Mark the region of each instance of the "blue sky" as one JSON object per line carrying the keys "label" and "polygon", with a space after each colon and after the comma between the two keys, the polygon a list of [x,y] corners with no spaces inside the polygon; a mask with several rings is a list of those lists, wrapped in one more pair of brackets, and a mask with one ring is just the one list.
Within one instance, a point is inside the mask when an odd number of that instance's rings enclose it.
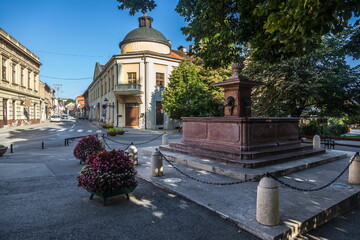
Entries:
{"label": "blue sky", "polygon": [[[94,66],[97,61],[104,65],[112,55],[121,53],[118,46],[128,32],[138,27],[138,17],[143,14],[140,13],[130,17],[127,10],[117,10],[118,2],[113,0],[1,0],[0,11],[0,27],[2,28],[39,57],[42,64],[40,71],[40,79],[54,89],[55,84],[62,84],[61,92],[58,93],[60,97],[73,98],[83,93],[92,80]],[[191,43],[186,41],[180,29],[187,24],[174,10],[178,0],[157,0],[157,8],[148,14],[154,18],[153,27],[163,33],[167,39],[171,40],[173,50],[182,45],[188,47]],[[46,77],[65,78],[89,78],[84,80],[65,80],[48,78]],[[348,60],[351,66],[358,65],[360,61]]]}
{"label": "blue sky", "polygon": [[[77,80],[68,80],[52,79],[44,76],[62,78],[84,78],[93,76],[94,66],[97,61],[104,65],[112,55],[120,53],[119,44],[128,32],[138,27],[138,17],[143,14],[140,13],[130,17],[127,10],[120,10],[116,7],[120,4],[115,0],[6,0],[1,0],[0,15],[0,26],[22,44],[39,56],[42,64],[40,71],[40,80],[47,83],[50,87],[54,88],[56,84],[62,84],[60,97],[74,98],[84,92],[93,79]],[[187,46],[191,44],[181,32],[180,28],[187,25],[183,19],[174,11],[177,1],[173,0],[157,0],[157,8],[148,14],[154,18],[153,27],[163,33],[167,39],[171,40],[173,50],[182,45]],[[86,57],[71,55],[85,55]]]}

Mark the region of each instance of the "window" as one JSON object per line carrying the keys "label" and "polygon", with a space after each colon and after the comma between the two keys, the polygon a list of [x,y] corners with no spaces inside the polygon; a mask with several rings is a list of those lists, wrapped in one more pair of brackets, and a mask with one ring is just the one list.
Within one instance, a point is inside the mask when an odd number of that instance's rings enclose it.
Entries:
{"label": "window", "polygon": [[21,85],[24,86],[24,69],[25,68],[21,67]]}
{"label": "window", "polygon": [[30,76],[31,72],[29,70],[28,73],[28,88],[31,89],[31,81]]}
{"label": "window", "polygon": [[37,90],[37,86],[36,81],[37,76],[38,75],[34,74],[34,82],[33,80],[34,84],[34,90]]}
{"label": "window", "polygon": [[15,67],[16,67],[15,63],[12,63],[11,67],[12,65],[12,83],[16,83],[16,71]]}
{"label": "window", "polygon": [[128,83],[136,83],[136,72],[128,72]]}
{"label": "window", "polygon": [[158,87],[162,87],[160,88],[164,87],[164,73],[156,73],[156,86]]}
{"label": "window", "polygon": [[2,79],[6,79],[6,70],[7,72],[6,65],[6,59],[4,58],[2,58]]}

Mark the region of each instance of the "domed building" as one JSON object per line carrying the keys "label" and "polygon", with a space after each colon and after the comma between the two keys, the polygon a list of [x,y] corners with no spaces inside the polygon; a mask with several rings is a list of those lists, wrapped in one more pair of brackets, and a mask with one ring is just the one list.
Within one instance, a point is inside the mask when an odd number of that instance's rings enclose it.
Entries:
{"label": "domed building", "polygon": [[94,73],[93,81],[84,93],[88,118],[94,120],[111,123],[118,127],[129,127],[147,129],[172,129],[178,126],[178,123],[171,121],[163,110],[162,105],[161,92],[168,84],[168,79],[174,67],[178,66],[181,60],[188,57],[185,48],[181,47],[177,50],[172,50],[170,41],[159,31],[152,27],[153,18],[144,14],[144,16],[139,17],[139,27],[129,32],[119,44],[120,51],[120,55],[114,55],[104,66],[96,62]]}

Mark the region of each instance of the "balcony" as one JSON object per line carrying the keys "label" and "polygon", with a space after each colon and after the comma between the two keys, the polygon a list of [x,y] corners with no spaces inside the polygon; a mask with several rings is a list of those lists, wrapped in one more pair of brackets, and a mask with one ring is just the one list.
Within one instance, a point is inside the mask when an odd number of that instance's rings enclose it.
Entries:
{"label": "balcony", "polygon": [[115,85],[113,92],[118,95],[138,95],[142,93],[141,89],[141,85],[139,84],[134,83],[130,83],[128,84],[119,84]]}

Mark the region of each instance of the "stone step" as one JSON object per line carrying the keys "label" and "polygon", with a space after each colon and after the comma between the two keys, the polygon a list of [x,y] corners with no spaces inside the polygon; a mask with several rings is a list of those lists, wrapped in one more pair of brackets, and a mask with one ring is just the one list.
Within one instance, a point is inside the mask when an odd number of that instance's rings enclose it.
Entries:
{"label": "stone step", "polygon": [[225,148],[217,148],[205,146],[194,146],[189,144],[179,143],[170,143],[169,146],[174,148],[186,150],[190,152],[204,152],[202,153],[233,159],[253,159],[267,156],[280,154],[298,151],[305,150],[311,150],[313,145],[307,144],[301,144],[282,146],[253,151],[240,151],[235,149]]}
{"label": "stone step", "polygon": [[189,151],[185,149],[173,147],[165,146],[160,146],[159,149],[161,150],[179,153],[197,157],[205,158],[216,161],[234,165],[245,168],[255,168],[267,165],[280,163],[308,157],[315,155],[321,154],[325,152],[325,150],[318,149],[302,150],[294,152],[285,153],[281,154],[254,159],[247,160],[245,159],[237,159],[217,156],[217,155],[195,150],[193,151]]}
{"label": "stone step", "polygon": [[[312,156],[307,158],[284,162],[273,165],[268,165],[257,168],[244,168],[240,166],[229,164],[222,162],[215,161],[211,161],[207,159],[191,156],[184,154],[173,152],[161,150],[162,154],[169,160],[195,168],[238,179],[242,180],[249,179],[258,179],[268,173],[270,173],[275,176],[281,176],[285,174],[288,174],[310,168],[327,163],[345,158],[347,155],[342,153],[332,152],[327,152],[323,154]],[[150,155],[156,149],[152,148],[143,148],[142,153],[146,155]]]}

